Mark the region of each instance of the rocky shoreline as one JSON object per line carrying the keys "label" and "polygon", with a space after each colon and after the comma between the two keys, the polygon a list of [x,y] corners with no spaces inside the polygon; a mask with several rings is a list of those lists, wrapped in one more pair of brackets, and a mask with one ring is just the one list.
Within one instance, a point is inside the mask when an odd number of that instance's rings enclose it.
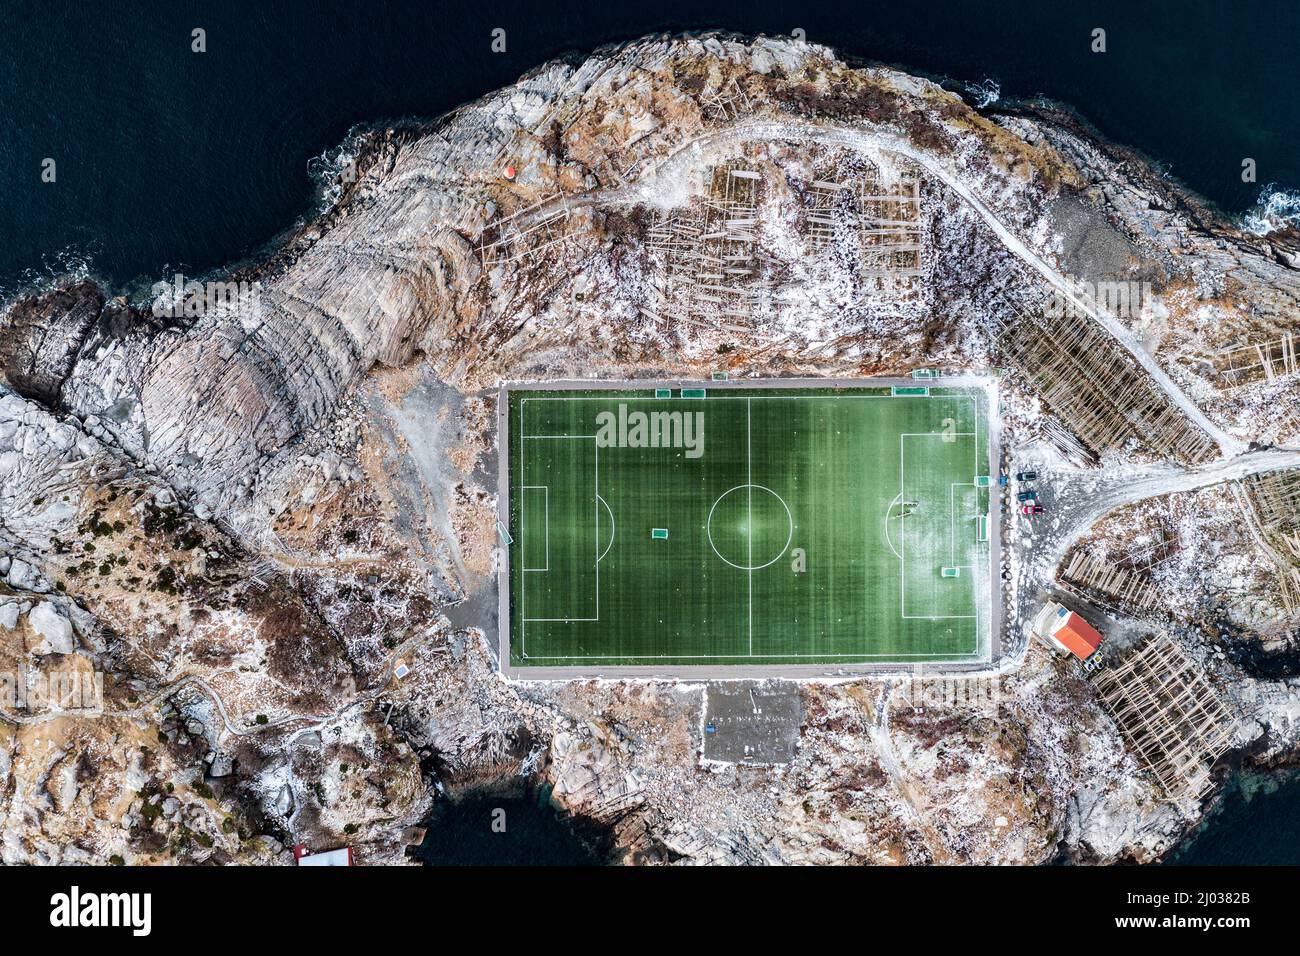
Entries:
{"label": "rocky shoreline", "polygon": [[[1195,824],[1168,803],[1078,669],[1025,639],[1024,624],[1057,578],[1057,561],[1080,540],[1122,541],[1091,509],[1094,483],[1156,473],[1139,503],[1157,501],[1182,522],[1184,552],[1227,497],[1227,481],[1188,493],[1159,482],[1206,472],[1136,443],[1100,454],[1096,469],[1070,467],[1045,441],[1054,415],[1023,375],[1005,377],[1003,440],[1018,461],[1049,461],[1064,477],[1060,528],[1012,535],[1009,565],[1018,616],[1008,622],[1009,659],[992,700],[911,711],[897,678],[802,684],[797,753],[788,765],[721,765],[701,760],[706,684],[669,681],[505,682],[494,662],[495,383],[565,377],[697,377],[723,360],[736,376],[903,374],[918,366],[990,372],[1002,365],[994,335],[1001,309],[1035,310],[1069,283],[1146,282],[1153,300],[1142,314],[1106,317],[1108,332],[1191,422],[1201,418],[1228,467],[1253,443],[1290,455],[1300,442],[1295,374],[1225,387],[1213,354],[1290,328],[1300,296],[1296,237],[1247,235],[1065,116],[1026,108],[980,114],[931,82],[880,67],[850,68],[827,49],[790,40],[660,37],[545,66],[435,124],[377,131],[363,144],[333,207],[288,238],[279,253],[230,277],[257,286],[257,296],[160,319],[82,283],[11,304],[0,320],[0,649],[9,673],[102,672],[102,714],[0,706],[0,858],[7,862],[289,862],[291,844],[354,845],[363,863],[399,863],[434,801],[435,778],[465,789],[521,777],[552,787],[555,804],[612,831],[626,863],[874,863],[1158,860]],[[774,184],[761,195],[760,279],[779,291],[745,322],[716,322],[665,297],[654,230],[701,207],[713,168],[739,162]],[[1277,622],[1250,609],[1278,604],[1269,579],[1187,577],[1168,617],[1120,607],[1115,631],[1171,629],[1235,705],[1250,761],[1290,763],[1300,751],[1300,680],[1293,669],[1251,679],[1217,649],[1196,593],[1245,595],[1233,621],[1249,639],[1276,640]],[[868,281],[834,258],[809,267],[801,202],[828,168],[918,181],[920,271],[915,282]]]}

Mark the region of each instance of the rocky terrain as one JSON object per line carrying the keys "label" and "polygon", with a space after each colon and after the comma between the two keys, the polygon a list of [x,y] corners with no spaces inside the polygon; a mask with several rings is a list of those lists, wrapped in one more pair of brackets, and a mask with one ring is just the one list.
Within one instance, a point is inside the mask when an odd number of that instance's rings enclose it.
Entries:
{"label": "rocky terrain", "polygon": [[[1148,628],[1170,628],[1226,691],[1242,723],[1232,760],[1282,765],[1300,754],[1300,676],[1243,672],[1225,641],[1286,644],[1269,578],[1252,569],[1252,542],[1221,512],[1226,480],[1300,465],[1300,376],[1237,373],[1223,356],[1300,326],[1300,243],[1293,234],[1246,234],[1068,118],[1045,110],[977,111],[932,82],[884,68],[850,68],[826,48],[783,39],[656,38],[547,66],[433,124],[374,130],[340,164],[336,202],[260,267],[227,278],[257,292],[158,311],[82,281],[31,294],[0,315],[0,670],[29,690],[76,673],[103,680],[90,709],[10,693],[0,704],[0,857],[4,862],[289,863],[291,844],[353,845],[361,863],[398,863],[436,799],[513,777],[545,782],[559,807],[608,826],[626,863],[920,863],[1155,860],[1196,822],[1164,800],[1076,665],[1027,640],[1023,625],[1054,586],[1059,564],[1080,541],[1103,547],[1161,523],[1182,530],[1180,557],[1158,572],[1172,615],[1110,609],[1117,647]],[[979,694],[913,708],[898,677],[801,684],[803,719],[793,762],[762,767],[701,761],[705,685],[667,681],[505,682],[496,671],[495,388],[501,381],[703,375],[721,365],[734,376],[903,374],[920,366],[998,374],[1007,463],[1044,466],[1059,476],[1060,506],[1047,523],[1007,518],[1008,619],[1001,665]],[[1175,412],[1209,437],[1214,460],[1189,464],[1140,440],[1073,461],[1050,438],[1061,419],[998,350],[999,319],[1064,298],[1105,331]],[[717,319],[666,295],[663,222],[702,213],[719,167],[760,176],[745,319]],[[918,182],[914,276],[863,276],[854,239],[810,255],[808,197],[828,175],[850,183],[870,173],[882,182]],[[1109,309],[1079,292],[1102,282],[1140,284],[1140,309]]]}

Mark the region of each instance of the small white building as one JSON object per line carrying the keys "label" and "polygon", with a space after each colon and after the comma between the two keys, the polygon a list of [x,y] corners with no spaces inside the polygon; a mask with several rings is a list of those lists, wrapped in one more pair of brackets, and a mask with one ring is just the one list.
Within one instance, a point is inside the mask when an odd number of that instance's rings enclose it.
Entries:
{"label": "small white building", "polygon": [[351,847],[344,847],[312,854],[305,844],[294,845],[293,851],[298,866],[355,866]]}

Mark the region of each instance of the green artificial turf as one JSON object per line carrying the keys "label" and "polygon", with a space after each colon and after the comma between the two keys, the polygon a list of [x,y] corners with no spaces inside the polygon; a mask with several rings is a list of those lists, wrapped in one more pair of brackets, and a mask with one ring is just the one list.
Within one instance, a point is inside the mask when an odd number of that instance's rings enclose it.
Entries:
{"label": "green artificial turf", "polygon": [[[705,398],[655,398],[655,391],[513,391],[509,392],[511,661],[514,666],[764,664],[956,661],[976,657],[987,625],[988,543],[977,541],[977,518],[988,515],[990,489],[975,487],[976,476],[989,474],[985,396],[979,389],[932,388],[928,396],[890,396],[890,389],[766,390],[710,387]],[[657,447],[637,447],[636,412],[702,413],[702,430],[665,428]],[[601,412],[610,412],[606,448],[598,440]],[[626,408],[624,435],[617,427],[620,405]]]}

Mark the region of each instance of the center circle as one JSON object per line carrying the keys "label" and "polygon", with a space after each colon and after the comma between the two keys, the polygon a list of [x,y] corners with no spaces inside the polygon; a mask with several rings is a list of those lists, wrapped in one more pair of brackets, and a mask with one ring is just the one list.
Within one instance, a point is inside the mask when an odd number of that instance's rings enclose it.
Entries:
{"label": "center circle", "polygon": [[740,570],[750,571],[764,568],[778,560],[784,555],[793,537],[793,520],[790,510],[782,498],[769,488],[754,484],[745,484],[728,489],[714,503],[710,510],[706,528],[709,542],[715,554],[727,564]]}

